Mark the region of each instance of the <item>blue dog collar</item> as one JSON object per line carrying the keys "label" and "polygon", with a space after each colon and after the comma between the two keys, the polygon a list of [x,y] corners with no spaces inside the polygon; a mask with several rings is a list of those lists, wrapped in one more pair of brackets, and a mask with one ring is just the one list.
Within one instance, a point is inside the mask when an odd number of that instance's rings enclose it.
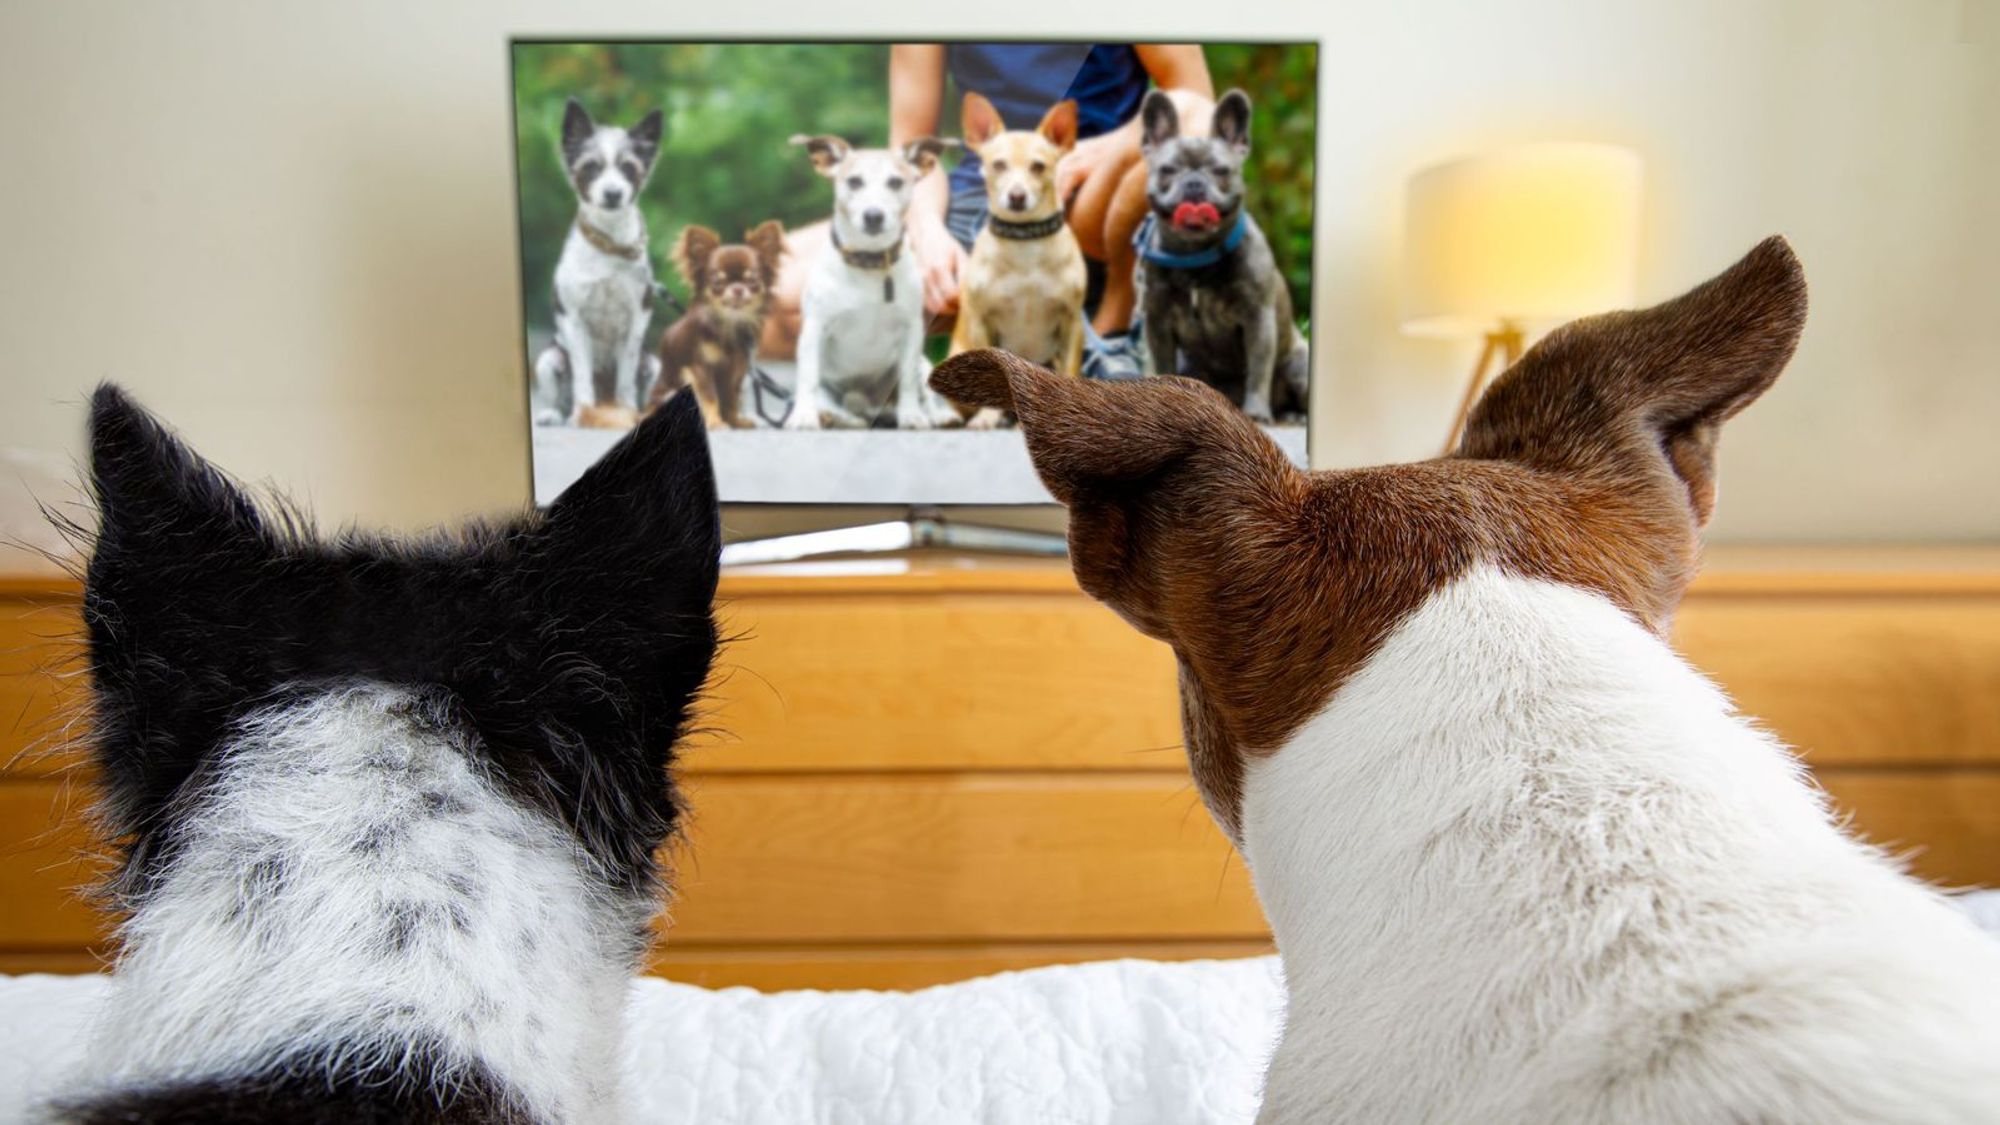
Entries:
{"label": "blue dog collar", "polygon": [[1198,269],[1214,265],[1237,250],[1246,236],[1249,228],[1249,217],[1247,211],[1239,211],[1236,222],[1221,243],[1193,253],[1179,254],[1161,249],[1158,244],[1158,224],[1156,215],[1148,213],[1134,234],[1133,244],[1140,257],[1149,264],[1171,269]]}

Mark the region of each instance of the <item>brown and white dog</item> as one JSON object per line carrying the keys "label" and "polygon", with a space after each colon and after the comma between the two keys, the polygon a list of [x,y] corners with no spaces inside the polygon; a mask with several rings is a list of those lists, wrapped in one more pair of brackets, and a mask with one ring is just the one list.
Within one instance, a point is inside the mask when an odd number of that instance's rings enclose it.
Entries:
{"label": "brown and white dog", "polygon": [[[1077,133],[1077,102],[1067,99],[1050,108],[1034,130],[1008,130],[993,103],[977,93],[967,93],[961,117],[965,143],[979,154],[987,190],[988,220],[975,241],[961,279],[960,307],[952,335],[952,354],[994,346],[1073,378],[1080,377],[1084,330],[1085,261],[1078,242],[1068,226],[1054,176],[1057,164],[1074,146]],[[968,428],[984,429],[1005,423],[1005,411],[983,407],[967,421]]]}
{"label": "brown and white dog", "polygon": [[690,294],[688,311],[663,333],[659,348],[661,372],[649,398],[649,409],[655,408],[683,386],[692,386],[708,429],[754,428],[755,423],[743,410],[743,384],[753,360],[785,245],[783,226],[773,219],[745,232],[745,243],[725,245],[715,231],[693,224],[683,229],[672,256]]}
{"label": "brown and white dog", "polygon": [[1204,802],[1244,854],[1285,964],[1288,1022],[1266,1076],[1264,1122],[1991,1121],[2000,1109],[2000,946],[1886,855],[1846,834],[1792,756],[1674,653],[1666,639],[1714,503],[1718,427],[1769,387],[1791,355],[1805,320],[1806,285],[1791,249],[1772,238],[1711,282],[1655,308],[1582,319],[1542,340],[1483,397],[1455,454],[1427,462],[1349,471],[1303,473],[1217,392],[1185,378],[1105,384],[1064,379],[997,352],[971,352],[940,365],[933,384],[961,404],[1014,410],[1043,481],[1069,507],[1072,562],[1082,587],[1178,654],[1187,753]]}

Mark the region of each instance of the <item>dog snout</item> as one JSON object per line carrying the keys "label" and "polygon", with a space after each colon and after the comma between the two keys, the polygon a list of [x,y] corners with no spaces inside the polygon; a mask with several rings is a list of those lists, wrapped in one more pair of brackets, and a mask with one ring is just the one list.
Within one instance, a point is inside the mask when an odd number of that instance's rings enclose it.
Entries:
{"label": "dog snout", "polygon": [[1200,179],[1191,178],[1181,183],[1181,202],[1200,203],[1209,201],[1209,194],[1206,182]]}
{"label": "dog snout", "polygon": [[1007,194],[1006,200],[1008,208],[1015,211],[1025,211],[1029,204],[1029,198],[1026,190],[1016,187]]}
{"label": "dog snout", "polygon": [[606,187],[601,193],[602,205],[608,208],[615,208],[621,206],[626,198],[622,189]]}
{"label": "dog snout", "polygon": [[886,217],[883,211],[877,208],[869,208],[863,212],[861,219],[864,230],[870,233],[880,233],[883,229]]}

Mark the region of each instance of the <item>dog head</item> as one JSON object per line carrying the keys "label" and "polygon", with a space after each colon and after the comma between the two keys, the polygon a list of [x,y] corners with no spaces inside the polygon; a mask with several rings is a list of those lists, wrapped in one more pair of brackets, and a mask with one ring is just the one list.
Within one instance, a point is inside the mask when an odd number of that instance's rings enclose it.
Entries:
{"label": "dog head", "polygon": [[783,228],[777,220],[770,220],[746,232],[744,244],[723,244],[718,233],[695,224],[684,229],[673,250],[673,259],[688,288],[691,300],[711,306],[731,315],[761,316],[768,295],[777,278],[779,263],[785,252]]}
{"label": "dog head", "polygon": [[1251,101],[1241,90],[1229,90],[1214,106],[1207,137],[1186,132],[1173,97],[1163,90],[1150,91],[1141,106],[1142,152],[1148,166],[1147,201],[1156,218],[1179,242],[1196,245],[1223,238],[1233,226],[1245,200],[1242,166],[1250,151]]}
{"label": "dog head", "polygon": [[720,549],[717,500],[704,427],[691,393],[685,390],[621,440],[544,511],[414,539],[313,535],[303,516],[286,506],[261,506],[115,388],[106,384],[91,403],[91,485],[100,518],[87,568],[83,604],[95,705],[93,735],[110,824],[126,851],[119,889],[132,901],[148,893],[178,847],[175,823],[244,722],[364,682],[405,688],[425,703],[411,721],[463,744],[511,792],[571,830],[604,879],[621,888],[642,888],[654,878],[655,852],[680,813],[669,775],[671,760],[718,648],[711,611]]}
{"label": "dog head", "polygon": [[634,203],[653,169],[662,140],[663,116],[657,109],[649,113],[630,129],[597,125],[575,97],[567,101],[562,131],[562,154],[571,185],[584,205],[604,211],[617,211]]}
{"label": "dog head", "polygon": [[789,142],[805,148],[817,172],[832,181],[835,191],[835,228],[844,244],[863,251],[885,250],[901,242],[904,216],[917,181],[936,168],[940,154],[958,142],[931,137],[919,138],[897,149],[855,149],[840,137],[795,135]]}
{"label": "dog head", "polygon": [[1034,130],[1007,130],[993,103],[977,93],[967,93],[962,110],[962,128],[966,145],[979,154],[986,184],[989,212],[1006,220],[1029,221],[1046,218],[1060,210],[1063,204],[1056,191],[1055,168],[1062,157],[1074,148],[1077,132],[1077,104],[1073,99],[1059,102],[1047,112]]}
{"label": "dog head", "polygon": [[1275,752],[1428,594],[1478,564],[1599,592],[1649,629],[1664,634],[1697,561],[1700,531],[1714,508],[1717,429],[1771,385],[1791,355],[1805,320],[1805,286],[1799,264],[1784,240],[1772,238],[1708,283],[1655,308],[1580,319],[1541,340],[1484,394],[1455,453],[1426,462],[1350,471],[1304,473],[1222,396],[1198,382],[1170,377],[1115,384],[1064,379],[998,351],[969,351],[938,366],[932,386],[963,405],[1009,408],[1017,414],[1037,471],[1053,495],[1069,507],[1071,562],[1082,587],[1146,634],[1170,643],[1179,658],[1186,744],[1197,785],[1218,824],[1239,841],[1241,778],[1245,757]]}

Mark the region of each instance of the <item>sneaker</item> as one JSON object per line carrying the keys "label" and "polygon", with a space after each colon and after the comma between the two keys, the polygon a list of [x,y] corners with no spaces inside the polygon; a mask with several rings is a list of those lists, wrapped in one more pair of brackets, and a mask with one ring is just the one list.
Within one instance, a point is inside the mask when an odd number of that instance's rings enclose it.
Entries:
{"label": "sneaker", "polygon": [[1139,355],[1135,332],[1126,332],[1100,336],[1086,323],[1085,353],[1082,368],[1084,376],[1089,379],[1111,381],[1134,380],[1144,377],[1144,370]]}

